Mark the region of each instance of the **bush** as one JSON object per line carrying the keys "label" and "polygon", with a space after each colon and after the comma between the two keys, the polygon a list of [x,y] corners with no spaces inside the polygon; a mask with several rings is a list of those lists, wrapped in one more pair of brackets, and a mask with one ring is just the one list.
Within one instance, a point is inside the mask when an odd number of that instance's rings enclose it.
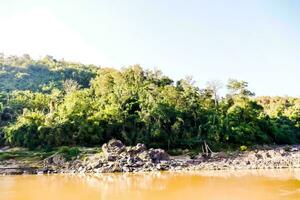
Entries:
{"label": "bush", "polygon": [[6,160],[14,158],[14,156],[13,156],[8,153],[0,153],[0,161]]}
{"label": "bush", "polygon": [[5,142],[4,133],[1,132],[1,128],[0,130],[0,147],[4,146],[5,144]]}
{"label": "bush", "polygon": [[241,146],[240,147],[240,151],[245,151],[249,148],[247,146],[243,145]]}
{"label": "bush", "polygon": [[63,146],[59,148],[58,153],[59,153],[63,154],[66,160],[71,160],[80,154],[80,152],[79,148],[75,147],[71,147]]}

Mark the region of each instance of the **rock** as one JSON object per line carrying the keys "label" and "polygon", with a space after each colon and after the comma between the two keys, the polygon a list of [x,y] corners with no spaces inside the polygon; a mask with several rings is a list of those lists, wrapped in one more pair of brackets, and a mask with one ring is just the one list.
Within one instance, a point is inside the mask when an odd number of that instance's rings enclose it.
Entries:
{"label": "rock", "polygon": [[[215,156],[208,159],[204,159],[198,156],[197,159],[192,159],[187,156],[174,156],[170,157],[163,149],[152,149],[147,150],[145,145],[140,143],[134,146],[126,147],[120,140],[112,140],[102,146],[103,154],[97,154],[89,155],[84,161],[79,158],[68,162],[65,160],[64,156],[60,154],[56,154],[44,160],[44,167],[42,171],[44,173],[53,173],[57,172],[62,173],[101,173],[124,172],[141,172],[163,170],[173,170],[177,171],[188,170],[212,170],[235,169],[264,169],[275,168],[300,167],[299,161],[300,153],[297,145],[295,148],[289,148],[290,150],[286,151],[287,147],[277,147],[272,149],[268,148],[262,148],[258,150],[244,152],[220,153],[216,153]],[[31,173],[37,173],[41,174],[41,169],[29,170],[23,168],[22,170],[4,169],[8,173],[14,174]],[[13,161],[7,161],[12,165]],[[17,161],[14,161],[16,165],[18,169]],[[5,162],[0,164],[5,166]],[[0,165],[0,174],[2,173],[1,169]]]}
{"label": "rock", "polygon": [[129,167],[125,166],[123,168],[122,166],[122,171],[125,172],[131,172],[132,171]]}
{"label": "rock", "polygon": [[143,144],[139,143],[136,145],[136,149],[137,153],[138,153],[142,152],[146,150],[146,146]]}
{"label": "rock", "polygon": [[122,169],[118,163],[116,163],[112,166],[111,171],[114,172],[121,172],[122,170]]}
{"label": "rock", "polygon": [[135,164],[136,167],[140,167],[144,165],[144,162],[140,160],[138,160]]}
{"label": "rock", "polygon": [[138,143],[137,145],[133,147],[129,147],[126,149],[128,154],[131,155],[136,155],[144,152],[145,150],[146,152],[146,146],[144,144]]}
{"label": "rock", "polygon": [[293,147],[293,149],[292,147],[290,151],[292,152],[295,152],[299,150],[297,147]]}
{"label": "rock", "polygon": [[157,164],[156,167],[159,171],[160,170],[162,169],[160,164]]}
{"label": "rock", "polygon": [[107,154],[108,152],[108,145],[106,143],[102,145],[102,150],[104,154]]}
{"label": "rock", "polygon": [[107,158],[108,161],[115,161],[119,158],[118,157],[117,155],[109,154],[108,154],[106,158]]}
{"label": "rock", "polygon": [[255,155],[257,159],[262,159],[263,157],[263,155],[259,153],[256,153]]}
{"label": "rock", "polygon": [[37,171],[37,175],[43,175],[45,173],[42,171]]}
{"label": "rock", "polygon": [[9,146],[5,146],[1,148],[0,147],[0,152],[3,152],[9,150],[11,148]]}
{"label": "rock", "polygon": [[[147,150],[145,145],[140,143],[135,146],[125,147],[120,140],[112,140],[102,146],[105,159],[108,164],[107,166],[101,166],[103,172],[136,171],[141,171],[157,169],[152,163],[157,163],[159,169],[165,169],[169,168],[169,161],[170,159],[168,154],[164,150],[160,149],[153,149]],[[95,164],[93,164],[91,168],[95,168]]]}
{"label": "rock", "polygon": [[284,149],[280,149],[279,152],[281,155],[282,156],[284,157],[289,155],[289,152],[285,151]]}
{"label": "rock", "polygon": [[148,152],[150,157],[153,162],[158,162],[162,160],[170,160],[169,156],[164,150],[160,149],[149,149]]}
{"label": "rock", "polygon": [[268,152],[267,150],[266,157],[269,158],[277,158],[279,154],[274,150],[269,150]]}
{"label": "rock", "polygon": [[96,173],[101,173],[102,169],[100,168],[96,168],[98,169],[93,169],[93,172]]}
{"label": "rock", "polygon": [[110,140],[106,145],[105,143],[102,147],[102,150],[106,159],[109,161],[115,161],[115,160],[119,159],[121,153],[125,151],[125,147],[121,141],[117,140]]}
{"label": "rock", "polygon": [[102,168],[95,169],[94,172],[97,173],[106,173],[111,172],[109,167],[100,167]]}
{"label": "rock", "polygon": [[63,165],[66,161],[63,155],[57,155],[55,156],[54,156],[52,160],[53,160],[53,163],[59,165]]}
{"label": "rock", "polygon": [[147,151],[143,151],[145,152],[142,152],[137,155],[140,159],[144,161],[148,161],[151,160],[151,159],[148,152]]}
{"label": "rock", "polygon": [[107,148],[118,148],[119,149],[124,148],[124,144],[119,140],[117,140],[113,139],[109,141],[107,146],[109,147]]}
{"label": "rock", "polygon": [[133,157],[129,157],[128,159],[127,157],[127,164],[129,165],[133,165],[135,163],[135,159]]}
{"label": "rock", "polygon": [[47,158],[43,161],[44,165],[57,165],[61,166],[65,164],[66,160],[62,154],[56,154],[52,156],[48,158]]}
{"label": "rock", "polygon": [[92,169],[101,167],[102,165],[102,160],[98,159],[99,160],[96,160],[88,164],[88,168]]}

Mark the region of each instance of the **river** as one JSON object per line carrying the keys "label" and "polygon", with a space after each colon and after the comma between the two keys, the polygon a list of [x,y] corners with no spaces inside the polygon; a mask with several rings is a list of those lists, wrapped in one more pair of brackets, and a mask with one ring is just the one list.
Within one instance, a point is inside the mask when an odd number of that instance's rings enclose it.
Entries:
{"label": "river", "polygon": [[103,200],[112,200],[116,199],[125,200],[132,200],[139,199],[148,200],[152,199],[159,200],[191,200],[195,199],[200,200],[300,200],[300,171],[296,170],[266,170],[264,171],[219,171],[197,172],[164,172],[129,174],[112,174],[90,175],[36,175],[0,176],[0,200]]}

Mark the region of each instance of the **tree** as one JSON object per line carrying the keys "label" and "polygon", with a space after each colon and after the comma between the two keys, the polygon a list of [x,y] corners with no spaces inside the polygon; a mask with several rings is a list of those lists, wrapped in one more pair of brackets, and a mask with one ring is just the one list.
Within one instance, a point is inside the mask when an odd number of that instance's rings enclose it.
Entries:
{"label": "tree", "polygon": [[63,87],[64,91],[68,94],[69,93],[74,92],[80,89],[80,87],[77,82],[71,79],[67,79],[69,80],[65,80],[63,83]]}
{"label": "tree", "polygon": [[140,65],[135,65],[119,70],[111,68],[100,68],[96,66],[57,60],[50,56],[40,60],[32,60],[29,55],[19,56],[1,57],[0,85],[0,145],[7,144],[14,146],[23,146],[32,148],[68,145],[97,146],[113,138],[119,139],[128,144],[144,143],[149,147],[159,147],[168,149],[181,148],[200,149],[202,144],[207,144],[214,150],[242,145],[267,144],[291,144],[300,142],[300,98],[284,97],[251,97],[255,94],[248,90],[248,82],[230,79],[227,85],[229,93],[225,98],[220,98],[219,93],[221,86],[220,81],[210,81],[204,89],[198,88],[190,77],[177,81],[174,85],[174,81],[158,70],[144,70]]}
{"label": "tree", "polygon": [[212,91],[214,101],[215,105],[216,108],[218,105],[219,98],[220,98],[218,93],[219,91],[222,87],[222,83],[220,81],[216,80],[212,80],[212,81],[207,82],[207,89]]}
{"label": "tree", "polygon": [[243,96],[245,97],[252,96],[256,95],[254,93],[247,89],[248,85],[249,84],[245,81],[240,81],[233,79],[229,79],[228,83],[227,84],[227,89],[229,90],[229,94],[232,96]]}

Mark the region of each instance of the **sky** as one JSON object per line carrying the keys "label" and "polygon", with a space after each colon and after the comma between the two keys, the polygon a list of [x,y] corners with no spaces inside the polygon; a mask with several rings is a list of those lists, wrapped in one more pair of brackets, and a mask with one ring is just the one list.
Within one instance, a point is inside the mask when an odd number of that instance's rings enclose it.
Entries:
{"label": "sky", "polygon": [[208,80],[218,80],[223,82],[225,87],[228,78],[249,81],[249,88],[259,96],[263,95],[300,96],[300,0],[253,0],[249,1],[233,0],[89,0],[0,0],[0,51],[6,55],[18,55],[29,54],[36,59],[47,55],[51,55],[56,58],[108,67],[120,68],[139,63],[144,69],[161,69],[163,73],[176,80],[190,76],[196,81],[196,85],[203,88]]}

